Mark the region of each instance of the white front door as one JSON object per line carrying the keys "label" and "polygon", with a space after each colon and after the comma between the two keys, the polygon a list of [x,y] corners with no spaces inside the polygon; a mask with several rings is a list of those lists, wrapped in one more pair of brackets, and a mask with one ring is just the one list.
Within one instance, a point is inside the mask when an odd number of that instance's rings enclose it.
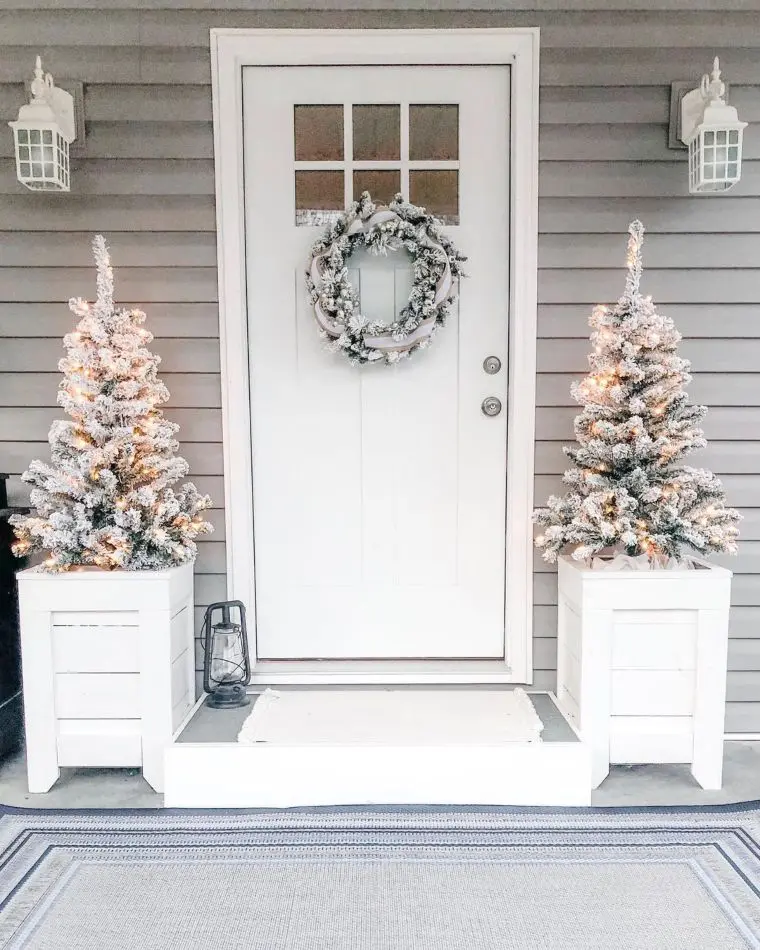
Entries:
{"label": "white front door", "polygon": [[[509,66],[245,67],[243,89],[248,330],[252,432],[257,658],[262,659],[346,659],[503,658],[505,654],[505,525],[509,259]],[[398,191],[442,218],[453,241],[468,258],[458,308],[432,345],[401,364],[358,367],[327,351],[319,338],[303,280],[310,249],[329,215],[342,210],[366,188],[379,204]],[[408,260],[401,252],[386,259],[354,257],[353,279],[365,314],[389,321],[405,300],[410,286]],[[497,416],[486,416],[480,406],[487,396],[496,396],[505,407]],[[500,372],[486,373],[483,360],[493,356],[501,362]]]}

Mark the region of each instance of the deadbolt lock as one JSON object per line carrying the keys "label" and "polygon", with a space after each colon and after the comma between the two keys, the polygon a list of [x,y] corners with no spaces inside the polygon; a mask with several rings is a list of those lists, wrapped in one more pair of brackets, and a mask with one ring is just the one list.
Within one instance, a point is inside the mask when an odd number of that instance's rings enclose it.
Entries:
{"label": "deadbolt lock", "polygon": [[495,375],[500,371],[502,364],[500,359],[496,356],[491,355],[485,358],[483,362],[483,368],[486,373],[490,375]]}
{"label": "deadbolt lock", "polygon": [[502,403],[500,399],[494,396],[488,396],[483,401],[481,405],[481,409],[484,415],[491,417],[498,416],[502,409]]}

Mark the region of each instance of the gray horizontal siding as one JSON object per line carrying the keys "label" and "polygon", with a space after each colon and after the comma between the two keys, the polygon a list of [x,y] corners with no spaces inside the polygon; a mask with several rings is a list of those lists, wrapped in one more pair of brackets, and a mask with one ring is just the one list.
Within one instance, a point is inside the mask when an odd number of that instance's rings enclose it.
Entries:
{"label": "gray horizontal siding", "polygon": [[[213,5],[207,0],[108,0],[107,8],[111,10],[159,10],[164,11],[187,10],[207,10],[210,6],[217,11],[267,11],[272,9],[311,10],[371,10],[398,9],[398,0],[335,0],[213,0]],[[636,0],[635,8],[639,11],[743,11],[760,10],[760,0]],[[14,0],[13,8],[17,10],[44,10],[65,8],[72,10],[102,10],[107,7],[103,0]],[[567,0],[487,0],[488,9],[505,12],[522,11],[532,12],[566,10]],[[627,11],[631,8],[630,0],[574,0],[574,8],[580,11]],[[459,11],[482,10],[487,4],[482,0],[436,0],[436,8],[442,10],[454,9]],[[404,10],[425,10],[431,6],[430,0],[404,0]]]}
{"label": "gray horizontal siding", "polygon": [[[0,124],[15,117],[36,51],[57,77],[83,80],[88,133],[86,156],[74,159],[74,193],[47,197],[23,192],[14,180],[10,135],[0,138],[0,467],[13,473],[13,498],[25,497],[17,477],[32,457],[47,457],[47,428],[58,412],[55,402],[62,335],[72,326],[66,299],[95,292],[88,241],[95,230],[106,234],[113,250],[120,300],[145,307],[171,397],[167,414],[181,425],[182,449],[198,487],[213,494],[215,535],[201,542],[196,585],[196,628],[205,605],[225,595],[225,569],[213,163],[208,29],[213,26],[342,27],[539,25],[542,29],[540,168],[539,318],[536,500],[559,487],[575,409],[568,386],[587,367],[589,309],[594,302],[614,300],[621,291],[625,228],[635,215],[648,226],[646,288],[684,334],[683,352],[693,363],[692,396],[712,406],[705,428],[712,444],[693,460],[718,472],[744,517],[739,557],[728,563],[736,571],[730,634],[727,729],[760,732],[760,134],[760,0],[637,0],[635,13],[627,0],[577,0],[569,13],[563,0],[439,1],[429,13],[429,0],[392,1],[275,0],[9,0],[0,12]],[[670,81],[699,77],[717,51],[721,56],[734,103],[748,122],[745,175],[741,186],[725,197],[692,198],[685,194],[684,154],[666,148]],[[534,653],[537,685],[551,688],[556,664],[556,575],[537,559]],[[343,6],[343,12],[320,12],[320,6]]]}

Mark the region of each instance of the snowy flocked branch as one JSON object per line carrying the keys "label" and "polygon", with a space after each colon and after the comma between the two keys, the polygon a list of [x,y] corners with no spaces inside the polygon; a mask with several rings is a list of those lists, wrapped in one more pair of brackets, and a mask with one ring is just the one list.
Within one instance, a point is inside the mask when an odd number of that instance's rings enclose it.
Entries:
{"label": "snowy flocked branch", "polygon": [[624,292],[614,307],[597,306],[590,317],[592,347],[589,375],[572,386],[572,397],[584,407],[575,420],[576,445],[564,450],[573,463],[562,479],[569,490],[563,497],[550,496],[547,507],[534,512],[534,520],[546,529],[535,540],[545,559],[553,563],[566,547],[580,561],[608,548],[633,556],[644,555],[657,564],[681,558],[688,549],[703,554],[711,552],[736,553],[739,513],[726,507],[723,486],[712,472],[679,464],[684,457],[707,444],[700,426],[707,408],[689,404],[685,388],[690,380],[690,364],[676,354],[681,338],[670,318],[659,315],[650,297],[641,295],[643,225],[636,220],[629,227],[627,278]]}
{"label": "snowy flocked branch", "polygon": [[211,506],[211,498],[201,495],[190,482],[175,491],[172,486],[189,472],[187,462],[176,454],[179,447],[175,437],[179,427],[165,418],[160,407],[170,396],[157,374],[159,358],[146,348],[154,337],[144,326],[145,313],[114,306],[113,274],[104,237],[96,236],[92,242],[97,269],[97,300],[92,304],[75,297],[68,304],[80,323],[63,340],[67,354],[58,364],[63,377],[57,401],[71,419],[54,421],[49,434],[51,462],[33,461],[22,478],[32,486],[31,503],[37,513],[12,519],[17,539],[13,549],[20,555],[41,549],[50,552],[43,568],[54,572],[82,566],[134,570],[162,569],[195,559],[197,536],[212,531],[202,512]]}

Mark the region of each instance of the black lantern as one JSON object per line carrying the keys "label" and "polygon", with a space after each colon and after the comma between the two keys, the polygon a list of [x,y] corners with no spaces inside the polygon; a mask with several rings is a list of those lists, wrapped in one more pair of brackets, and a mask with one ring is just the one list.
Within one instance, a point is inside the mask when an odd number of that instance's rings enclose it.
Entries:
{"label": "black lantern", "polygon": [[205,704],[214,708],[228,708],[246,706],[249,702],[245,687],[249,684],[251,675],[244,604],[238,601],[212,603],[205,611],[202,640],[205,654],[204,661],[204,691],[210,694]]}

